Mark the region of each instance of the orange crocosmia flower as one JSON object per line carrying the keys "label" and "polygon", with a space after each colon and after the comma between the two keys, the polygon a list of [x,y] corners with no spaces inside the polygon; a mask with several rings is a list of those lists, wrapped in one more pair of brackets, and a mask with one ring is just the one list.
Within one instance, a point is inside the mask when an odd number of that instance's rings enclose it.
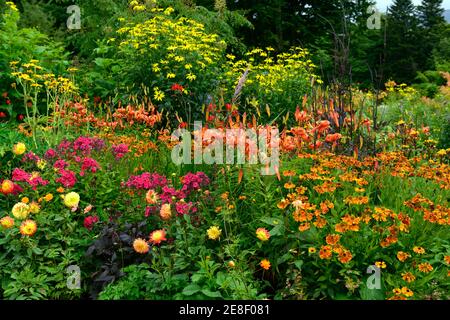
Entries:
{"label": "orange crocosmia flower", "polygon": [[151,233],[149,237],[150,238],[150,242],[156,245],[161,243],[162,241],[166,241],[166,234],[165,230],[156,230]]}
{"label": "orange crocosmia flower", "polygon": [[410,257],[410,254],[402,251],[400,251],[397,253],[397,257],[399,261],[404,262],[406,259]]}
{"label": "orange crocosmia flower", "polygon": [[319,252],[319,257],[322,259],[331,259],[332,255],[332,247],[328,245],[324,245],[326,246],[322,246]]}
{"label": "orange crocosmia flower", "polygon": [[327,244],[332,245],[334,245],[339,242],[341,236],[336,234],[330,234],[326,236],[326,240]]}
{"label": "orange crocosmia flower", "polygon": [[268,270],[270,269],[271,265],[270,261],[266,259],[263,259],[260,263],[260,265],[263,269]]}
{"label": "orange crocosmia flower", "polygon": [[425,253],[425,249],[423,247],[419,247],[415,246],[413,249],[414,252],[418,254],[423,254]]}
{"label": "orange crocosmia flower", "polygon": [[431,272],[433,269],[432,265],[430,263],[426,262],[427,263],[422,263],[418,265],[418,268],[420,272],[427,273]]}
{"label": "orange crocosmia flower", "polygon": [[134,240],[133,245],[134,250],[139,253],[144,254],[148,252],[150,248],[148,244],[144,239],[138,238]]}
{"label": "orange crocosmia flower", "polygon": [[339,253],[339,261],[345,264],[346,263],[350,262],[352,258],[352,255],[350,251],[348,250],[344,250]]}

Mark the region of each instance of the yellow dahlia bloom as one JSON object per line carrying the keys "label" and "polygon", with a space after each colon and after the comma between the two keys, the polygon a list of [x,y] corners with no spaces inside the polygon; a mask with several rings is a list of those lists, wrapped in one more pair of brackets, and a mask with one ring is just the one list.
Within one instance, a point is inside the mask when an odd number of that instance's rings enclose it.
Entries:
{"label": "yellow dahlia bloom", "polygon": [[148,252],[150,248],[147,242],[144,240],[140,238],[138,238],[134,240],[133,245],[134,250],[139,253],[144,254]]}
{"label": "yellow dahlia bloom", "polygon": [[37,228],[37,223],[32,220],[26,220],[24,221],[23,221],[20,227],[20,233],[23,235],[27,236],[31,236],[36,232]]}
{"label": "yellow dahlia bloom", "polygon": [[13,227],[14,225],[14,219],[8,216],[6,216],[0,219],[0,225],[5,228],[8,229]]}
{"label": "yellow dahlia bloom", "polygon": [[26,147],[24,143],[18,142],[20,143],[18,143],[13,146],[13,150],[12,150],[15,155],[21,155],[26,152]]}
{"label": "yellow dahlia bloom", "polygon": [[72,208],[78,207],[79,201],[80,201],[80,197],[78,193],[74,192],[70,192],[64,196],[64,203],[67,207]]}
{"label": "yellow dahlia bloom", "polygon": [[4,180],[1,185],[1,191],[6,194],[7,194],[11,193],[14,189],[14,183],[10,180]]}
{"label": "yellow dahlia bloom", "polygon": [[259,240],[264,241],[268,241],[270,237],[270,233],[264,228],[258,228],[256,231],[256,235]]}
{"label": "yellow dahlia bloom", "polygon": [[163,241],[167,240],[166,238],[166,234],[165,230],[156,230],[151,233],[149,239],[150,237],[150,242],[154,244],[159,244]]}
{"label": "yellow dahlia bloom", "polygon": [[12,213],[14,217],[20,220],[23,220],[27,218],[29,213],[29,207],[27,204],[20,202],[14,205],[12,209]]}
{"label": "yellow dahlia bloom", "polygon": [[209,239],[214,240],[218,239],[220,237],[221,233],[221,229],[218,229],[220,228],[216,226],[212,226],[207,230],[207,234],[209,238]]}
{"label": "yellow dahlia bloom", "polygon": [[170,204],[164,204],[161,206],[160,213],[160,217],[164,220],[170,220],[170,219],[172,216],[171,208]]}
{"label": "yellow dahlia bloom", "polygon": [[29,209],[30,213],[36,214],[40,212],[40,208],[39,204],[33,201],[29,206]]}

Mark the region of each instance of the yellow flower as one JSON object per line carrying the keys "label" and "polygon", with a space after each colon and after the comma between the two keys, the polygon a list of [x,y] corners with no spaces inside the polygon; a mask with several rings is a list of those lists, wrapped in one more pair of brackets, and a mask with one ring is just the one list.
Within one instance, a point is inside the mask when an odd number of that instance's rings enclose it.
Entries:
{"label": "yellow flower", "polygon": [[235,262],[234,261],[230,261],[229,260],[228,265],[230,268],[234,268],[235,266]]}
{"label": "yellow flower", "polygon": [[29,202],[29,198],[27,197],[23,197],[21,200],[22,203],[28,204]]}
{"label": "yellow flower", "polygon": [[386,268],[386,263],[383,261],[376,261],[375,263],[375,267],[376,265],[379,269],[383,269]]}
{"label": "yellow flower", "polygon": [[14,219],[8,216],[6,216],[0,219],[0,225],[5,228],[8,229],[13,227],[14,225]]}
{"label": "yellow flower", "polygon": [[80,200],[80,197],[78,193],[74,192],[70,192],[64,196],[64,203],[67,207],[72,208],[77,208]]}
{"label": "yellow flower", "polygon": [[49,202],[53,199],[53,195],[50,193],[49,193],[45,195],[44,200],[48,202]]}
{"label": "yellow flower", "polygon": [[256,235],[259,240],[264,241],[268,241],[270,237],[270,233],[264,228],[258,228],[256,231]]}
{"label": "yellow flower", "polygon": [[12,213],[14,217],[20,220],[23,220],[27,218],[29,213],[29,207],[27,204],[20,202],[14,205],[12,209]]}
{"label": "yellow flower", "polygon": [[46,167],[47,163],[45,160],[41,159],[39,161],[38,159],[37,166],[40,170],[42,170]]}
{"label": "yellow flower", "polygon": [[162,101],[164,99],[165,95],[164,93],[157,88],[154,88],[154,99],[157,101]]}
{"label": "yellow flower", "polygon": [[36,214],[40,212],[40,208],[39,204],[33,201],[29,206],[29,209],[30,213]]}
{"label": "yellow flower", "polygon": [[144,254],[148,252],[150,248],[147,242],[144,240],[140,238],[138,238],[134,240],[133,245],[134,250],[139,253]]}
{"label": "yellow flower", "polygon": [[24,143],[18,142],[20,143],[18,143],[13,146],[13,150],[12,150],[15,155],[21,155],[26,152],[26,147]]}
{"label": "yellow flower", "polygon": [[212,226],[207,230],[207,234],[209,238],[209,239],[214,240],[218,239],[220,237],[221,233],[221,229],[218,229],[220,228],[216,226]]}
{"label": "yellow flower", "polygon": [[160,217],[164,220],[170,220],[171,216],[172,218],[171,205],[169,204],[164,204],[161,206],[160,213]]}
{"label": "yellow flower", "polygon": [[316,251],[317,251],[315,247],[309,247],[308,250],[309,253],[312,254],[316,253]]}
{"label": "yellow flower", "polygon": [[26,220],[24,221],[23,221],[20,227],[20,233],[23,235],[27,236],[31,236],[36,232],[37,228],[37,223],[32,220]]}
{"label": "yellow flower", "polygon": [[403,291],[399,288],[395,288],[394,287],[393,292],[395,295],[400,295],[402,292]]}
{"label": "yellow flower", "polygon": [[263,259],[260,263],[260,265],[263,269],[268,270],[270,269],[271,265],[270,261],[266,259]]}

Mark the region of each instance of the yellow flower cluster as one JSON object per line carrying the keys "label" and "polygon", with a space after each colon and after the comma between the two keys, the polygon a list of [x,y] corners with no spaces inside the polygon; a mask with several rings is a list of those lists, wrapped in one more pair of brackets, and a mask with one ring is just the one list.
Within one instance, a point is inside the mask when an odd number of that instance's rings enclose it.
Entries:
{"label": "yellow flower cluster", "polygon": [[403,83],[402,84],[398,84],[394,81],[391,80],[385,83],[386,91],[389,93],[397,93],[401,96],[407,98],[412,98],[417,92],[414,88],[410,87]]}
{"label": "yellow flower cluster", "polygon": [[[222,57],[226,45],[224,41],[219,40],[218,35],[205,33],[204,25],[194,20],[183,17],[179,18],[172,17],[173,8],[159,8],[155,7],[150,10],[154,13],[152,18],[143,22],[134,25],[121,20],[125,25],[117,30],[118,38],[109,39],[109,43],[117,44],[119,51],[128,54],[132,53],[151,62],[151,68],[152,76],[172,84],[176,83],[195,82],[204,70],[217,63]],[[155,87],[154,99],[161,102],[165,97],[159,89]],[[129,4],[134,8],[141,6],[136,0]]]}
{"label": "yellow flower cluster", "polygon": [[[19,61],[11,61],[10,66],[13,72],[10,74],[18,80],[16,81],[24,86],[28,86],[37,89],[44,87],[47,90],[59,93],[73,93],[77,91],[77,88],[71,79],[60,76],[56,76],[52,73],[46,73],[43,67],[39,65],[39,60],[29,60],[31,61],[20,65]],[[73,72],[76,68],[69,68],[68,72]]]}
{"label": "yellow flower cluster", "polygon": [[[273,48],[269,47],[265,50],[258,48],[246,53],[246,59],[242,60],[234,61],[235,57],[232,55],[227,55],[229,67],[229,71],[226,72],[226,77],[233,80],[235,85],[237,85],[242,74],[248,68],[250,73],[246,81],[246,85],[257,83],[260,88],[266,93],[274,91],[282,94],[284,84],[298,79],[299,75],[304,75],[304,79],[309,80],[310,77],[317,78],[312,72],[316,66],[308,59],[309,54],[308,50],[298,47],[292,48],[290,52],[282,53],[273,58],[272,54]],[[319,78],[316,82],[323,83]]]}

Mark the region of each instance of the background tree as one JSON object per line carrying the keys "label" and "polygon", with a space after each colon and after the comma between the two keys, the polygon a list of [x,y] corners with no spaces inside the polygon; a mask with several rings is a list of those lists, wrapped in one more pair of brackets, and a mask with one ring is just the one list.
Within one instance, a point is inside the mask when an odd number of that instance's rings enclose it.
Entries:
{"label": "background tree", "polygon": [[386,69],[386,76],[400,82],[411,83],[420,67],[418,60],[418,38],[417,34],[418,30],[418,21],[415,8],[411,0],[395,0],[392,6],[389,8],[387,18],[387,36]]}

